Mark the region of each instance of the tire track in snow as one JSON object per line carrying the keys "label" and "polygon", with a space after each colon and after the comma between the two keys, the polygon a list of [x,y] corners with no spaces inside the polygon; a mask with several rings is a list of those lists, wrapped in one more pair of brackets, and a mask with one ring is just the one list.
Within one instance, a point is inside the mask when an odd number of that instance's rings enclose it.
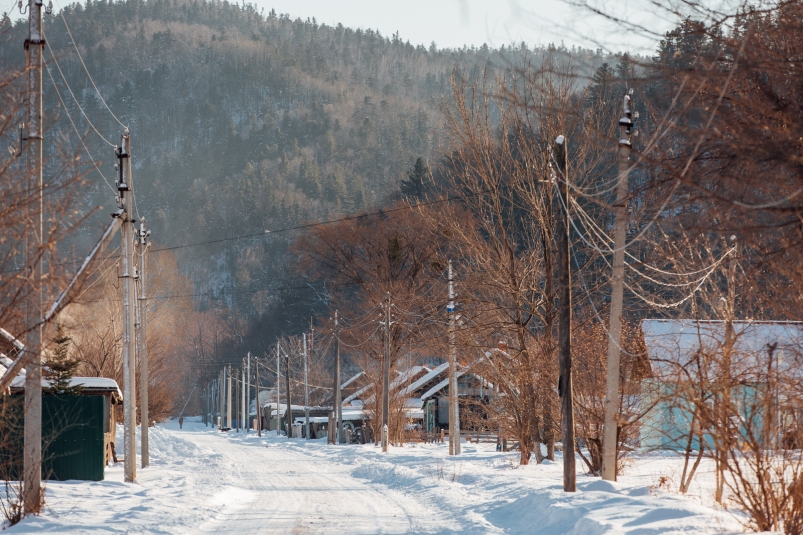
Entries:
{"label": "tire track in snow", "polygon": [[[382,488],[351,476],[349,468],[321,457],[308,455],[291,443],[261,441],[255,437],[228,436],[207,432],[182,434],[184,438],[218,454],[220,460],[200,475],[198,484],[215,488],[224,487],[216,497],[222,508],[212,522],[207,522],[201,529],[208,533],[312,534],[373,533],[449,533],[454,531],[430,504],[422,503],[410,494]],[[310,447],[327,447],[322,444],[315,444]]]}

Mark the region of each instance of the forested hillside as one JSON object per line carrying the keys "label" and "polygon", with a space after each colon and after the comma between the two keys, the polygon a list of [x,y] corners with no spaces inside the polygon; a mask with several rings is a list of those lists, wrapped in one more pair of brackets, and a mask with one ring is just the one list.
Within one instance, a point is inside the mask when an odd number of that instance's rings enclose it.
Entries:
{"label": "forested hillside", "polygon": [[[69,143],[77,147],[79,141],[53,91],[52,76],[86,144],[108,179],[113,179],[113,149],[91,130],[78,104],[106,139],[116,144],[123,129],[103,106],[74,49],[63,15],[88,70],[111,109],[131,131],[138,212],[148,220],[156,246],[172,246],[258,233],[380,206],[398,193],[399,181],[418,158],[431,159],[439,145],[442,120],[439,107],[450,88],[450,78],[455,68],[470,74],[487,65],[510,68],[526,58],[539,59],[547,50],[528,50],[526,46],[453,50],[411,45],[398,35],[387,37],[375,32],[328,26],[255,10],[254,6],[217,2],[170,0],[110,2],[103,1],[70,5],[45,19],[47,41],[59,65],[47,49],[48,71],[44,75],[47,115],[53,123],[50,131],[68,135]],[[277,296],[275,289],[294,285],[284,274],[284,255],[293,232],[176,250],[182,267],[193,279],[201,307],[225,305],[250,316],[262,313]],[[2,53],[5,64],[23,63],[24,23],[18,22],[7,34]],[[112,194],[95,171],[87,205],[113,206]],[[74,254],[87,250],[110,210],[104,209],[88,224]],[[598,52],[572,50],[577,67],[590,73],[603,59]],[[548,50],[557,57],[569,57],[567,49]],[[51,135],[51,152],[64,140]]]}

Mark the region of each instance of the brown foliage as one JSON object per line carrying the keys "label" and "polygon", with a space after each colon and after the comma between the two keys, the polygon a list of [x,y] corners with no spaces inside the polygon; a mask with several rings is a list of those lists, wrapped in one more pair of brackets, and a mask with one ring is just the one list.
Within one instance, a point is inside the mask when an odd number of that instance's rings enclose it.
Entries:
{"label": "brown foliage", "polygon": [[[593,320],[584,322],[577,322],[573,330],[573,372],[575,403],[575,419],[577,435],[588,450],[589,458],[585,456],[578,444],[577,450],[591,474],[600,474],[602,466],[602,448],[607,362],[608,337],[606,327]],[[638,435],[638,421],[641,415],[638,401],[641,380],[651,373],[643,341],[638,328],[634,324],[624,323],[622,331],[622,350],[620,364],[620,392],[617,425],[617,474],[621,471],[627,453],[635,448]]]}
{"label": "brown foliage", "polygon": [[[161,253],[148,255],[148,329],[149,417],[157,422],[171,415],[177,403],[185,401],[186,378],[195,375],[196,370],[188,369],[196,348],[188,347],[193,331],[190,327],[193,320],[197,323],[203,320],[195,318],[188,298],[174,297],[189,293],[189,283],[179,271],[174,259],[169,254]],[[59,320],[73,339],[74,356],[81,361],[80,375],[114,378],[122,388],[124,381],[122,365],[122,301],[118,281],[118,264],[115,257],[111,257],[100,270],[92,285],[86,289],[76,303],[66,308],[61,314]]]}
{"label": "brown foliage", "polygon": [[[300,266],[311,278],[323,281],[330,291],[331,307],[340,311],[341,329],[340,333],[342,353],[365,373],[364,381],[374,384],[364,397],[370,401],[366,409],[374,414],[372,422],[375,439],[381,437],[382,365],[385,349],[382,305],[387,295],[391,297],[390,360],[390,382],[397,378],[397,373],[416,363],[416,356],[434,348],[432,338],[443,332],[443,326],[432,319],[445,308],[445,281],[439,280],[446,265],[439,253],[444,238],[433,232],[422,215],[400,204],[380,215],[356,217],[333,225],[319,227],[300,239],[294,247],[300,256]],[[403,401],[395,391],[390,394],[389,429],[391,442],[401,443],[404,428]]]}

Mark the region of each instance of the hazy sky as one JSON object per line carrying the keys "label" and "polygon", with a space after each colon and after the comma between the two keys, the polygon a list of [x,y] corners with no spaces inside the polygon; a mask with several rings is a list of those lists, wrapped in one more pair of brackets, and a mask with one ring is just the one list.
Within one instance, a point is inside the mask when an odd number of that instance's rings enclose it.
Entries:
{"label": "hazy sky", "polygon": [[[600,45],[612,51],[652,52],[656,47],[657,36],[648,37],[625,33],[601,17],[592,15],[589,11],[571,7],[561,0],[286,0],[252,0],[267,12],[272,8],[279,13],[289,13],[292,18],[315,17],[319,23],[334,25],[340,22],[349,27],[378,29],[383,35],[389,36],[398,30],[403,39],[415,44],[429,45],[433,40],[440,47],[481,46],[484,42],[494,47],[524,40],[529,44],[558,44],[562,41],[569,47],[574,44],[593,49]],[[615,14],[640,23],[661,34],[671,27],[670,21],[647,0],[618,0],[605,3],[606,8],[613,10]]]}

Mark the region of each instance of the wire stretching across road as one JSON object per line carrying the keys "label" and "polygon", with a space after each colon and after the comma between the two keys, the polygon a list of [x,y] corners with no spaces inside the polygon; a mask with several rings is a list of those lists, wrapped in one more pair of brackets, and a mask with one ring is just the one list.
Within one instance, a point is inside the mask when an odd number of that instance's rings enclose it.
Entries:
{"label": "wire stretching across road", "polygon": [[246,239],[292,231],[306,229],[379,215],[387,214],[405,210],[411,210],[420,207],[428,206],[461,199],[471,196],[480,194],[478,193],[448,197],[414,204],[409,204],[405,206],[363,214],[359,214],[336,219],[298,225],[290,227],[268,230],[262,232],[191,243],[186,244],[152,249],[150,252],[156,252],[174,250],[243,239]]}

